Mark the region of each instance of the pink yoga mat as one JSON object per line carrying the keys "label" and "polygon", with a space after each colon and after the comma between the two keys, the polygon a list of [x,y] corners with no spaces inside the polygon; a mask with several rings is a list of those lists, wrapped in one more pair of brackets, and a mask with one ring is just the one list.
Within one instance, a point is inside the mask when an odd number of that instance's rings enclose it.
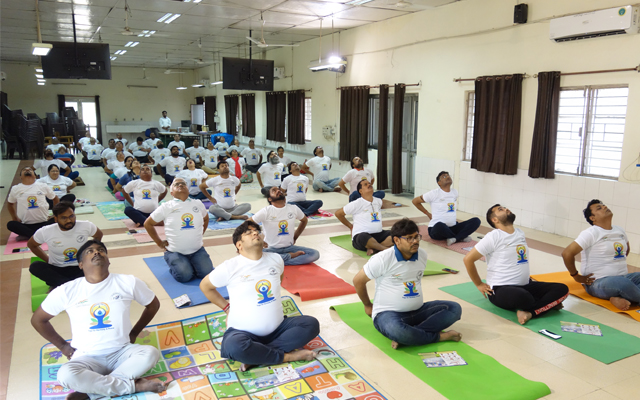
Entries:
{"label": "pink yoga mat", "polygon": [[[136,227],[134,222],[129,219],[122,220],[129,230],[135,230],[140,233],[131,234],[138,243],[148,243],[153,242],[153,240],[146,231],[143,227]],[[164,226],[155,226],[156,231],[162,240],[166,240],[166,234],[165,236]]]}
{"label": "pink yoga mat", "polygon": [[296,266],[285,266],[284,274],[281,286],[291,293],[299,295],[302,301],[306,301],[339,296],[356,293],[355,288],[343,280],[313,263],[309,264]]}
{"label": "pink yoga mat", "polygon": [[[462,254],[467,254],[478,242],[474,240],[467,242],[457,242],[448,247],[445,240],[435,240],[430,237],[428,233],[428,226],[424,225],[419,225],[419,231],[422,236],[422,240],[439,246],[456,252]],[[482,261],[486,261],[484,255],[481,259]]]}
{"label": "pink yoga mat", "polygon": [[[27,246],[27,241],[17,241],[17,236],[15,233],[11,233],[8,239],[8,241],[4,251],[4,255],[8,255],[20,253],[25,252],[31,252]],[[46,243],[45,243],[41,247],[44,251],[48,251],[48,247]]]}

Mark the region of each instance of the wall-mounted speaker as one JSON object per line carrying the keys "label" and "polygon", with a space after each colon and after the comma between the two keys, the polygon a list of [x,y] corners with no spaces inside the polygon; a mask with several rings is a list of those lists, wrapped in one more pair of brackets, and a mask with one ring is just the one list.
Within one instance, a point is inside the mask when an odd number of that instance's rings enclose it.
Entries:
{"label": "wall-mounted speaker", "polygon": [[527,22],[528,9],[528,5],[526,4],[519,4],[514,7],[514,23],[517,24],[523,24]]}

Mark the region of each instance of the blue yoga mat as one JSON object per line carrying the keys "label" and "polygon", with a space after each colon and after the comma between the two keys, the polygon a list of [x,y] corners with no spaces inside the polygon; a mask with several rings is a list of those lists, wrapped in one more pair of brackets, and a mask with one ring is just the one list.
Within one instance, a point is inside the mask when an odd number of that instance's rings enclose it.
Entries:
{"label": "blue yoga mat", "polygon": [[[192,303],[181,307],[184,308],[201,304],[209,303],[209,301],[199,288],[200,280],[196,279],[190,281],[186,283],[177,282],[170,273],[169,268],[162,256],[146,258],[143,259],[163,287],[169,296],[173,299],[187,293]],[[220,294],[227,300],[229,296],[226,287],[216,288]]]}
{"label": "blue yoga mat", "polygon": [[[210,213],[209,214],[209,222],[208,229],[214,230],[227,229],[234,229],[241,225],[245,221],[236,219],[237,220],[221,221],[217,221],[217,217]],[[252,213],[245,213],[246,216],[251,217],[255,214]]]}

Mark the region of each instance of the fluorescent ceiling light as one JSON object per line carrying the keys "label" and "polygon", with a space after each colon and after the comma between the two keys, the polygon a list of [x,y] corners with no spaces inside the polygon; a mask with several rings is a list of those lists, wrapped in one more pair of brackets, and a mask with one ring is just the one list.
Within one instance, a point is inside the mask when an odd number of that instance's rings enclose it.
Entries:
{"label": "fluorescent ceiling light", "polygon": [[172,13],[168,13],[166,14],[157,20],[157,22],[163,22],[172,15]]}
{"label": "fluorescent ceiling light", "polygon": [[344,3],[348,5],[352,5],[356,6],[365,4],[374,0],[353,0],[346,3]]}
{"label": "fluorescent ceiling light", "polygon": [[187,3],[191,2],[191,0],[183,0],[183,2]]}
{"label": "fluorescent ceiling light", "polygon": [[131,41],[129,42],[124,45],[124,47],[129,47],[133,45],[131,44],[135,43]]}
{"label": "fluorescent ceiling light", "polygon": [[53,47],[53,45],[49,43],[32,43],[32,54],[38,56],[46,56]]}
{"label": "fluorescent ceiling light", "polygon": [[35,74],[36,78],[39,79],[43,79],[43,74]]}
{"label": "fluorescent ceiling light", "polygon": [[102,26],[99,26],[96,31],[97,34],[100,30],[102,28],[100,27]]}
{"label": "fluorescent ceiling light", "polygon": [[116,55],[123,55],[128,51],[126,50],[119,50],[114,53]]}
{"label": "fluorescent ceiling light", "polygon": [[133,45],[132,43],[131,47],[135,47],[140,43],[136,41],[137,42],[133,42]]}
{"label": "fluorescent ceiling light", "polygon": [[320,71],[327,70],[337,72],[344,72],[346,68],[347,62],[345,58],[335,56],[331,56],[324,60],[312,60],[308,66],[309,69],[313,71]]}
{"label": "fluorescent ceiling light", "polygon": [[194,3],[199,3],[203,0],[194,0]]}
{"label": "fluorescent ceiling light", "polygon": [[113,56],[109,58],[111,59],[109,60],[115,60],[118,58],[114,56]]}
{"label": "fluorescent ceiling light", "polygon": [[187,88],[188,87],[181,86],[176,88],[178,90],[186,90]]}
{"label": "fluorescent ceiling light", "polygon": [[194,84],[190,86],[193,86],[191,87],[198,88],[202,88],[206,86],[202,84]]}
{"label": "fluorescent ceiling light", "polygon": [[46,79],[37,79],[38,82],[46,82]]}
{"label": "fluorescent ceiling light", "polygon": [[214,85],[218,85],[223,83],[223,81],[219,81],[215,82],[213,82],[211,83],[212,87]]}
{"label": "fluorescent ceiling light", "polygon": [[42,86],[46,85],[45,84],[44,82],[38,82],[37,85]]}
{"label": "fluorescent ceiling light", "polygon": [[164,23],[168,24],[174,21],[182,15],[180,14],[174,14],[174,15],[167,19]]}
{"label": "fluorescent ceiling light", "polygon": [[35,71],[38,73],[42,73],[43,71],[43,69],[41,68],[37,68],[36,66]]}

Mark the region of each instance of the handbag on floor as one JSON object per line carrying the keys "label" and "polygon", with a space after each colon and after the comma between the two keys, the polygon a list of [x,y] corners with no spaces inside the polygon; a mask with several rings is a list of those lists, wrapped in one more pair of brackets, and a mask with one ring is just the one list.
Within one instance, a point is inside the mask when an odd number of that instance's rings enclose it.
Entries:
{"label": "handbag on floor", "polygon": [[253,176],[252,172],[247,170],[246,172],[245,170],[240,180],[240,182],[243,183],[252,183],[253,181]]}

